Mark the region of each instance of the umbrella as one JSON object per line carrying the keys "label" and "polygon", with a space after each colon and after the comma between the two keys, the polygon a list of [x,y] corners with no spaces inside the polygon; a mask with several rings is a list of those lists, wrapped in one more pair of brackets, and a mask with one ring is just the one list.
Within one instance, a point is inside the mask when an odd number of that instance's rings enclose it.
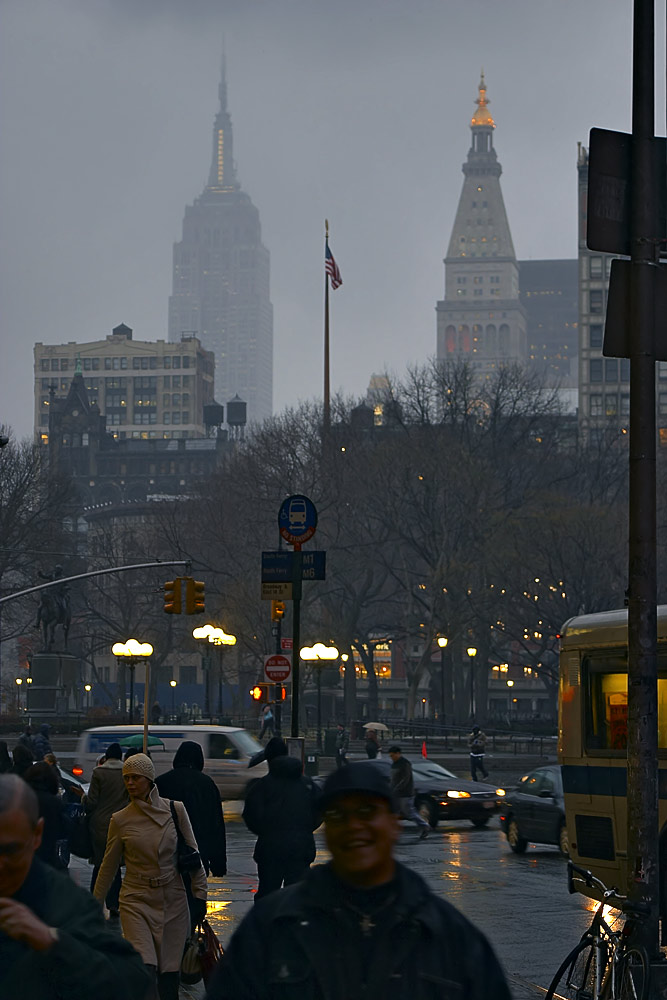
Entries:
{"label": "umbrella", "polygon": [[[118,740],[119,745],[122,747],[136,747],[143,746],[143,733],[139,733],[132,735],[130,735]],[[160,746],[164,748],[164,744],[162,740],[149,734],[147,741],[148,746]]]}
{"label": "umbrella", "polygon": [[363,725],[363,729],[371,729],[377,731],[385,732],[389,732],[389,728],[385,724],[378,722],[368,722]]}

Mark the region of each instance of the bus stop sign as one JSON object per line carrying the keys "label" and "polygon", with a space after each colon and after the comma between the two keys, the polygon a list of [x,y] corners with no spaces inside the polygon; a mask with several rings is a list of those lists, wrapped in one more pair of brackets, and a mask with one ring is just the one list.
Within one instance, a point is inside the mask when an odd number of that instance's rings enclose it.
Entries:
{"label": "bus stop sign", "polygon": [[302,544],[310,539],[315,533],[317,525],[317,512],[315,506],[309,498],[303,495],[293,495],[286,498],[281,505],[278,516],[278,525],[281,536],[289,543],[299,548]]}

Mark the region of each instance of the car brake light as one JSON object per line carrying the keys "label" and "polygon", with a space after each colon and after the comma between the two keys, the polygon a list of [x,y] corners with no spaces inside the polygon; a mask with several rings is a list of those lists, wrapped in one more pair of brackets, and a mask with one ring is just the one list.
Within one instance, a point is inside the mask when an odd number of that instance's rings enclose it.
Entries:
{"label": "car brake light", "polygon": [[500,815],[499,818],[500,821],[503,822],[504,822],[506,818],[505,815]]}
{"label": "car brake light", "polygon": [[72,769],[72,774],[77,777],[79,777],[83,775],[83,770],[81,767],[75,766]]}

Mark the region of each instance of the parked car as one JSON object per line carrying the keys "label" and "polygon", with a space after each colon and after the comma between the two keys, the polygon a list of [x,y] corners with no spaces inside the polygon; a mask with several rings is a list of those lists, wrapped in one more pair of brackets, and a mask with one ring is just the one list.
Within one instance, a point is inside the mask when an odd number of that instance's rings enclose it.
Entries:
{"label": "parked car", "polygon": [[[475,827],[484,827],[500,807],[505,791],[491,785],[460,778],[434,762],[420,758],[409,758],[412,766],[415,789],[415,806],[420,815],[435,828],[440,820],[470,820]],[[380,768],[389,778],[392,761],[384,758],[367,761],[373,766]],[[324,779],[316,779],[320,785]]]}
{"label": "parked car", "polygon": [[524,853],[531,842],[556,845],[564,856],[569,856],[569,842],[566,824],[560,765],[550,765],[538,768],[523,776],[515,788],[507,792],[500,818],[501,826],[514,853]]}

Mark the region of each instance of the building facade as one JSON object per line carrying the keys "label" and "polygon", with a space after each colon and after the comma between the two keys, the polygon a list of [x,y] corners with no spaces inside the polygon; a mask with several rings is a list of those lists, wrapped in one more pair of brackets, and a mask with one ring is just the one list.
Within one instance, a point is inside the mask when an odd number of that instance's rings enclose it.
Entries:
{"label": "building facade", "polygon": [[576,258],[571,259],[519,261],[520,299],[526,313],[528,364],[530,370],[543,374],[552,382],[557,382],[565,389],[576,389],[578,369],[578,263]]}
{"label": "building facade", "polygon": [[463,167],[464,181],[445,262],[445,298],[437,303],[437,356],[440,361],[469,361],[481,375],[488,374],[501,364],[527,362],[526,313],[519,294],[519,266],[516,258],[500,184],[501,167],[493,144],[494,120],[490,114],[485,81],[482,74],[476,111],[471,120],[472,144]]}
{"label": "building facade", "polygon": [[214,379],[214,359],[212,353],[203,348],[198,338],[186,334],[177,343],[134,341],[132,329],[121,323],[103,340],[52,345],[37,343],[34,348],[35,437],[48,444],[49,410],[67,398],[75,370],[79,364],[90,406],[96,406],[103,415],[106,430],[119,439],[169,439],[205,437],[204,406],[213,403]]}
{"label": "building facade", "polygon": [[262,245],[259,213],[248,195],[240,189],[233,157],[233,136],[223,67],[222,80],[219,89],[219,108],[213,127],[213,152],[208,184],[193,204],[186,207],[181,240],[174,245],[172,294],[169,303],[169,340],[177,343],[185,333],[196,333],[206,348],[214,352],[216,392],[224,405],[237,395],[247,402],[249,421],[261,421],[272,414],[273,344],[273,316],[270,298],[270,252]]}

